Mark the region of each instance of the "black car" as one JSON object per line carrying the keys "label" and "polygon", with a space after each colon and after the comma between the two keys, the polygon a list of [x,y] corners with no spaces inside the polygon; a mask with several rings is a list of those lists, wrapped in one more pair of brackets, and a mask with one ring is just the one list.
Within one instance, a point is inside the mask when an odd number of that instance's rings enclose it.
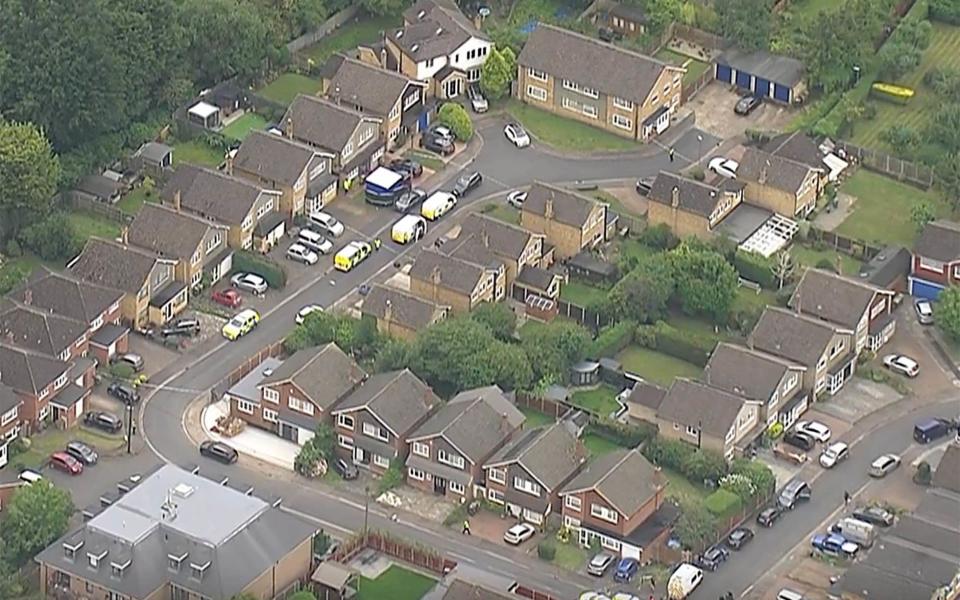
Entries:
{"label": "black car", "polygon": [[635,187],[637,193],[643,196],[647,196],[652,188],[655,177],[645,177],[637,180]]}
{"label": "black car", "polygon": [[879,506],[872,506],[859,509],[853,512],[852,516],[856,519],[874,525],[882,527],[889,527],[893,525],[895,521],[895,515],[891,511]]}
{"label": "black car", "polygon": [[453,194],[459,198],[465,196],[467,193],[476,188],[481,184],[483,178],[481,172],[472,172],[461,176],[457,181],[452,191]]}
{"label": "black car", "polygon": [[764,527],[772,527],[776,521],[781,515],[781,511],[776,507],[767,507],[758,514],[756,521],[758,524]]}
{"label": "black car", "polygon": [[426,132],[421,136],[420,146],[425,149],[439,154],[444,156],[452,154],[455,150],[454,142],[450,139],[430,132]]}
{"label": "black car", "polygon": [[359,468],[351,462],[341,458],[334,460],[333,467],[336,473],[346,480],[355,480],[359,475]]}
{"label": "black car", "polygon": [[747,527],[738,527],[729,534],[726,541],[727,546],[735,550],[739,550],[753,539],[755,533]]}
{"label": "black car", "polygon": [[816,442],[812,437],[805,433],[796,431],[792,431],[785,434],[783,439],[784,443],[795,447],[805,451],[810,451],[815,447]]}
{"label": "black car", "polygon": [[415,160],[404,158],[393,159],[389,164],[389,168],[394,171],[399,173],[402,172],[409,173],[413,177],[418,177],[422,175],[423,167],[420,163]]}
{"label": "black car", "polygon": [[176,336],[174,335],[191,336],[198,335],[201,330],[201,325],[199,320],[195,319],[181,319],[170,325],[166,326],[161,329],[161,334],[163,337]]}
{"label": "black car", "polygon": [[84,424],[88,426],[93,427],[112,433],[117,433],[123,429],[123,422],[121,418],[113,414],[101,411],[89,411],[84,414]]}
{"label": "black car", "polygon": [[762,98],[750,95],[752,96],[746,96],[740,99],[736,104],[734,110],[737,115],[747,115],[762,104]]}
{"label": "black car", "polygon": [[125,404],[135,404],[139,402],[141,398],[137,390],[128,384],[119,382],[112,382],[107,389],[108,394],[118,399]]}
{"label": "black car", "polygon": [[724,562],[729,558],[730,554],[728,549],[720,545],[714,545],[709,548],[701,555],[697,558],[696,563],[700,568],[711,571],[715,571]]}
{"label": "black car", "polygon": [[405,213],[416,207],[426,199],[427,195],[425,191],[419,188],[415,188],[401,194],[395,203],[394,208],[399,212]]}
{"label": "black car", "polygon": [[201,443],[199,448],[200,454],[226,464],[232,464],[238,460],[238,452],[230,446],[224,443],[215,441],[208,440]]}
{"label": "black car", "polygon": [[95,449],[80,440],[75,440],[68,443],[65,448],[65,452],[87,466],[96,464],[98,460],[98,454]]}

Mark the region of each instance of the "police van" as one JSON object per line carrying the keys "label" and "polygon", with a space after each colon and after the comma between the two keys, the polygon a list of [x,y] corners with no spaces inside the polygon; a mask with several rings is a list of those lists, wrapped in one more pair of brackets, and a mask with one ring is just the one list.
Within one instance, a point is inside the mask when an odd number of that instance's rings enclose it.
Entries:
{"label": "police van", "polygon": [[406,215],[396,222],[393,226],[391,232],[391,237],[393,241],[400,244],[404,244],[418,240],[426,234],[427,226],[426,220],[422,216],[414,215]]}

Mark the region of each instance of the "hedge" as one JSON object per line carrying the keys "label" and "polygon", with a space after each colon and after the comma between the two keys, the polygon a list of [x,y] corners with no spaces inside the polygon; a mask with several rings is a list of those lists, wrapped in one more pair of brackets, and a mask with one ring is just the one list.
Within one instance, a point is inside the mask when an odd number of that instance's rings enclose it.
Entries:
{"label": "hedge", "polygon": [[656,425],[648,423],[635,424],[624,423],[608,418],[602,418],[592,422],[587,428],[588,432],[627,448],[636,448],[648,440],[653,439],[657,433]]}
{"label": "hedge", "polygon": [[639,325],[634,332],[634,338],[639,344],[659,351],[663,353],[700,366],[705,366],[719,339],[709,336],[705,336],[678,329],[663,321],[659,321],[653,325]]}
{"label": "hedge", "polygon": [[681,472],[682,465],[687,458],[695,452],[695,447],[683,441],[659,437],[655,437],[646,443],[641,452],[648,460],[656,465],[673,470],[677,472]]}
{"label": "hedge", "polygon": [[739,250],[734,254],[733,265],[741,278],[757,283],[762,287],[770,289],[776,287],[775,277],[773,271],[774,264],[772,259],[763,256],[757,253]]}
{"label": "hedge", "polygon": [[931,0],[929,7],[929,19],[952,25],[960,26],[960,3],[955,0]]}
{"label": "hedge", "polygon": [[729,491],[722,489],[718,489],[704,499],[704,505],[710,513],[717,517],[727,517],[732,515],[741,509],[741,500],[739,496]]}
{"label": "hedge", "polygon": [[626,320],[603,328],[595,339],[591,343],[585,355],[593,358],[610,357],[614,356],[629,345],[632,341],[634,332],[637,327],[637,322]]}
{"label": "hedge", "polygon": [[259,275],[265,279],[271,288],[278,289],[283,288],[286,283],[286,272],[283,266],[264,256],[245,251],[239,251],[234,254],[233,259],[233,272],[250,272]]}

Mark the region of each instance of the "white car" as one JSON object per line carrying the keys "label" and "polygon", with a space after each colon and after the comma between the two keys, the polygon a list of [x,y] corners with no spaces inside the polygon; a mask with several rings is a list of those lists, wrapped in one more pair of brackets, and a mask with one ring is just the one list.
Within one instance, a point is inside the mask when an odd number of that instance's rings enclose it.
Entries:
{"label": "white car", "polygon": [[344,233],[344,225],[333,216],[323,212],[318,211],[310,213],[308,218],[310,222],[318,227],[332,237],[338,237]]}
{"label": "white car", "polygon": [[264,278],[253,273],[236,273],[231,279],[231,285],[236,288],[243,290],[248,291],[257,295],[263,295],[267,290],[270,287]]}
{"label": "white car", "polygon": [[925,325],[933,324],[934,320],[934,315],[932,305],[928,300],[920,299],[915,302],[915,308],[918,318],[919,323]]}
{"label": "white car", "polygon": [[508,123],[504,128],[504,133],[507,139],[517,147],[522,148],[529,146],[531,142],[529,135],[519,123]]}
{"label": "white car", "polygon": [[884,477],[891,472],[897,469],[900,465],[901,459],[898,455],[892,454],[886,454],[877,458],[871,465],[868,471],[868,473],[871,477],[880,478]]}
{"label": "white car", "polygon": [[739,163],[733,160],[722,157],[713,157],[708,164],[708,169],[723,177],[732,179],[736,177],[736,173],[739,167]]}
{"label": "white car", "polygon": [[892,354],[884,357],[883,362],[884,366],[889,369],[911,378],[916,377],[919,371],[919,366],[917,362],[909,357],[898,354]]}
{"label": "white car", "polygon": [[843,442],[837,442],[824,449],[819,458],[820,465],[826,468],[831,468],[843,461],[849,456],[849,446]]}
{"label": "white car", "polygon": [[314,304],[309,305],[305,306],[299,310],[295,318],[295,322],[298,326],[303,323],[308,315],[317,312],[322,312],[325,310],[321,306]]}
{"label": "white car", "polygon": [[318,254],[301,243],[294,243],[287,250],[286,255],[289,259],[309,265],[313,265],[317,263],[319,259]]}
{"label": "white car", "polygon": [[821,443],[825,443],[829,441],[831,437],[831,431],[829,427],[824,424],[817,421],[801,421],[795,427],[796,431],[804,433]]}
{"label": "white car", "polygon": [[504,541],[512,545],[518,545],[532,537],[535,533],[535,528],[526,523],[518,523],[507,530],[504,535]]}
{"label": "white car", "polygon": [[512,206],[519,209],[522,208],[523,204],[527,197],[528,193],[526,190],[516,190],[509,193],[506,198],[507,203]]}
{"label": "white car", "polygon": [[474,84],[468,88],[468,96],[470,100],[472,109],[477,113],[483,113],[487,112],[489,105],[487,100],[483,95],[478,85]]}

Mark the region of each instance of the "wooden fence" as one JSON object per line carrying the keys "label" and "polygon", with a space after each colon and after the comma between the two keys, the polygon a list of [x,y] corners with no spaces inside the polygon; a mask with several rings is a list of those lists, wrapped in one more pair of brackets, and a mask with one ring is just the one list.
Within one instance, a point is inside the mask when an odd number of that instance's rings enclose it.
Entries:
{"label": "wooden fence", "polygon": [[911,184],[925,190],[930,188],[933,184],[935,179],[934,170],[927,166],[903,160],[887,154],[858,146],[845,141],[837,141],[837,147],[843,150],[847,158],[871,170]]}
{"label": "wooden fence", "polygon": [[679,23],[674,23],[671,28],[671,38],[677,38],[682,39],[710,50],[724,50],[730,46],[732,43],[721,36],[693,27]]}
{"label": "wooden fence", "polygon": [[304,34],[286,44],[288,51],[292,54],[296,53],[311,45],[316,43],[328,35],[354,18],[360,10],[359,4],[353,4],[338,12],[329,18],[315,30]]}
{"label": "wooden fence", "polygon": [[229,389],[261,364],[268,358],[275,358],[280,356],[284,353],[283,345],[283,341],[281,340],[263,348],[254,355],[250,356],[246,360],[227,375],[211,388],[210,403],[218,402]]}
{"label": "wooden fence", "polygon": [[346,564],[365,550],[369,549],[395,558],[421,569],[442,576],[451,571],[457,566],[457,562],[447,558],[435,550],[416,544],[408,542],[387,532],[375,530],[365,534],[361,533],[343,542],[334,553],[331,559],[342,564]]}
{"label": "wooden fence", "polygon": [[715,63],[710,62],[707,69],[701,75],[697,80],[684,84],[681,90],[682,100],[683,104],[688,102],[714,79]]}
{"label": "wooden fence", "polygon": [[841,235],[831,231],[827,231],[811,226],[808,237],[816,242],[822,243],[831,248],[867,262],[881,252],[882,248],[862,240]]}
{"label": "wooden fence", "polygon": [[556,419],[560,419],[572,410],[579,409],[571,404],[555,401],[535,394],[527,393],[518,390],[515,395],[516,403],[518,406],[531,409]]}
{"label": "wooden fence", "polygon": [[67,192],[61,196],[63,202],[75,209],[82,211],[89,212],[121,224],[128,224],[133,220],[133,216],[125,213],[115,206],[99,201],[76,192]]}

